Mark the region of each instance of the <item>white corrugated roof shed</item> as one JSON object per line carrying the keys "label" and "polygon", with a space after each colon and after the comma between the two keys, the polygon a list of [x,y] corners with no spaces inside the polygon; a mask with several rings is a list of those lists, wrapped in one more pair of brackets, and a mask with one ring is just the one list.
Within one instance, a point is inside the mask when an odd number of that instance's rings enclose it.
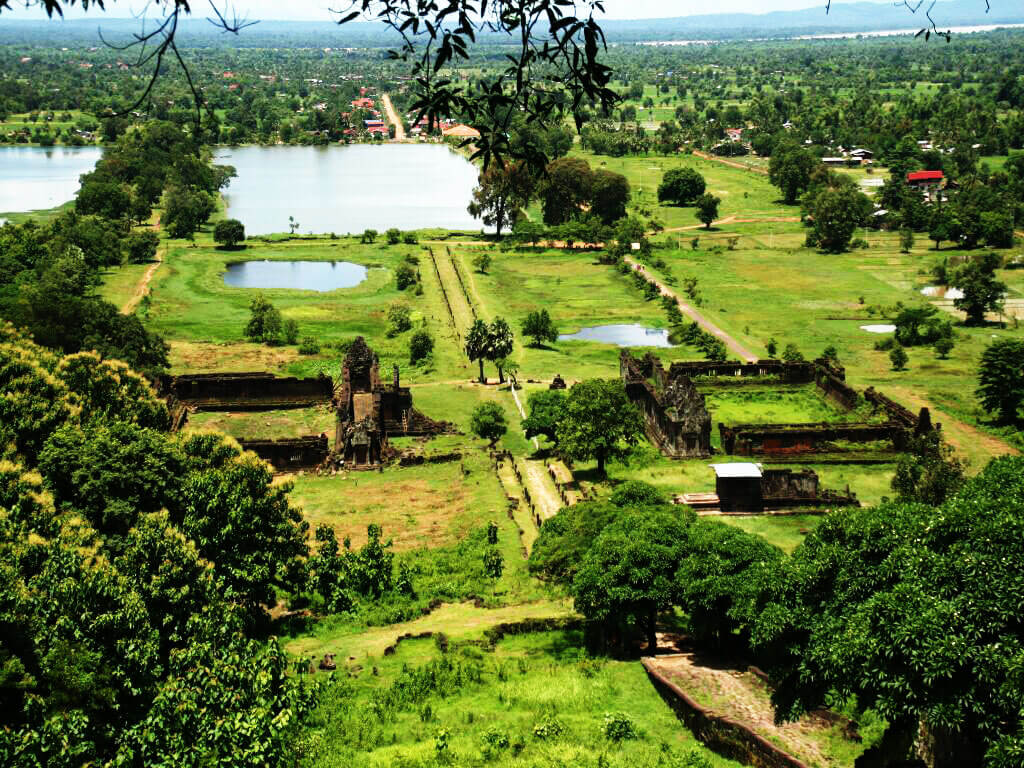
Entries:
{"label": "white corrugated roof shed", "polygon": [[715,471],[718,478],[762,478],[762,470],[760,464],[748,463],[729,463],[727,464],[714,464],[710,465]]}

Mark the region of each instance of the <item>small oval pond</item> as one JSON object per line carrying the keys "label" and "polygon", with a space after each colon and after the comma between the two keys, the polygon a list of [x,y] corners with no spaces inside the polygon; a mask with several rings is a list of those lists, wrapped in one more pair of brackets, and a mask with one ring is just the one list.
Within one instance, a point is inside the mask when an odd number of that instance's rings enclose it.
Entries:
{"label": "small oval pond", "polygon": [[896,326],[892,324],[875,324],[871,325],[864,325],[860,326],[861,329],[869,333],[882,334],[892,333],[896,331]]}
{"label": "small oval pond", "polygon": [[661,347],[666,348],[674,346],[669,339],[669,331],[665,329],[650,328],[637,324],[613,324],[583,328],[575,334],[563,334],[559,336],[559,341],[586,341],[599,342],[624,347]]}
{"label": "small oval pond", "polygon": [[250,261],[228,264],[224,277],[225,284],[234,287],[246,288],[306,290],[324,292],[357,286],[367,278],[368,270],[365,266],[348,262],[314,261]]}

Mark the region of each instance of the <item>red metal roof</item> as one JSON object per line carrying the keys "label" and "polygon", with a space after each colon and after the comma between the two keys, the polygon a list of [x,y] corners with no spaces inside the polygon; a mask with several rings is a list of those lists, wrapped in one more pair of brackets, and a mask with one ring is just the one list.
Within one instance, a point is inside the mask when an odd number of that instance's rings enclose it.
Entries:
{"label": "red metal roof", "polygon": [[943,171],[919,171],[917,172],[911,172],[907,174],[907,182],[922,181],[941,181],[944,177]]}

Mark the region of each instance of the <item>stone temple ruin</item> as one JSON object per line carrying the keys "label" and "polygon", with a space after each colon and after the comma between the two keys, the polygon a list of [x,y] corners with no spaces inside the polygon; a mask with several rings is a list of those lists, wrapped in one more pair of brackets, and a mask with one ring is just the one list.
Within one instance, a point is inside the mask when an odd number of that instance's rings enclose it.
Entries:
{"label": "stone temple ruin", "polygon": [[657,357],[649,353],[639,361],[624,349],[620,356],[620,370],[629,398],[641,408],[648,438],[667,456],[673,458],[703,458],[711,455],[711,417],[705,405],[705,397],[698,391],[689,377],[666,371]]}
{"label": "stone temple ruin", "polygon": [[342,381],[335,393],[334,401],[337,414],[337,425],[334,450],[335,459],[347,468],[373,468],[396,455],[387,442],[389,437],[409,437],[435,435],[454,431],[452,425],[430,419],[414,408],[410,389],[401,387],[398,366],[394,367],[391,387],[385,386],[380,379],[378,358],[362,337],[358,337],[349,349],[342,367]]}
{"label": "stone temple ruin", "polygon": [[[641,410],[647,435],[664,456],[675,459],[706,458],[715,453],[711,443],[712,420],[704,396],[695,384],[723,387],[749,379],[755,384],[814,385],[821,396],[846,412],[868,413],[867,420],[811,423],[718,424],[722,452],[733,456],[766,456],[766,461],[787,462],[791,456],[846,453],[842,461],[878,460],[877,454],[906,451],[913,437],[942,427],[932,424],[927,408],[915,414],[870,387],[860,394],[846,383],[844,368],[827,359],[789,363],[777,360],[764,360],[753,363],[701,361],[676,362],[666,369],[657,357],[649,353],[638,359],[625,350],[620,353],[620,372],[627,395]],[[818,475],[811,470],[765,469],[759,464],[716,464],[716,493],[687,493],[676,499],[697,509],[727,513],[751,513],[795,507],[856,505],[858,501],[849,488],[841,493],[820,488]]]}
{"label": "stone temple ruin", "polygon": [[326,434],[275,440],[239,440],[244,449],[253,451],[280,471],[304,469],[330,465],[350,469],[376,469],[398,454],[389,444],[388,438],[431,436],[455,431],[451,424],[432,420],[414,408],[411,389],[400,386],[399,369],[395,366],[390,387],[381,382],[378,358],[361,336],[352,343],[343,363],[341,384],[336,386],[331,378],[323,375],[305,379],[276,377],[266,373],[199,374],[162,377],[158,389],[167,399],[172,415],[172,431],[184,428],[190,413],[201,411],[265,411],[332,406],[338,415],[333,449]]}
{"label": "stone temple ruin", "polygon": [[700,361],[672,363],[667,371],[652,353],[639,360],[623,349],[620,360],[620,371],[628,396],[643,410],[649,438],[670,459],[711,456],[710,421],[704,399],[693,383],[693,378],[725,384],[746,378],[763,380],[770,376],[783,385],[814,384],[822,396],[846,411],[854,411],[862,402],[872,407],[876,420],[778,424],[768,423],[718,425],[723,449],[726,454],[747,456],[764,455],[813,454],[833,450],[835,443],[888,443],[891,451],[905,451],[912,437],[942,427],[932,424],[927,407],[915,414],[872,388],[859,393],[847,384],[843,368],[827,360],[789,363],[777,360],[764,360],[753,363]]}

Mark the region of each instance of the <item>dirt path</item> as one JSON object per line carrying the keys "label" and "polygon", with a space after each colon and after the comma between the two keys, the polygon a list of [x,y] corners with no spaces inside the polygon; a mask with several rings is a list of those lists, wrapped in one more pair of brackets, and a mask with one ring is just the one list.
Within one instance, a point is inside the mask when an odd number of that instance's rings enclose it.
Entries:
{"label": "dirt path", "polygon": [[[983,455],[987,458],[1003,455],[1019,455],[1020,451],[1013,446],[998,438],[988,434],[971,425],[957,419],[908,388],[887,385],[887,389],[901,402],[915,410],[925,407],[929,408],[933,422],[941,423],[943,433],[947,441],[962,454],[969,457]],[[973,462],[975,471],[983,468],[977,462]]]}
{"label": "dirt path", "polygon": [[319,657],[326,653],[336,653],[339,667],[346,663],[346,659],[358,662],[370,657],[383,657],[386,648],[395,644],[401,635],[429,632],[443,632],[451,638],[457,639],[481,635],[486,630],[503,623],[534,619],[567,617],[572,615],[571,602],[551,600],[492,609],[475,608],[472,603],[445,604],[426,615],[410,621],[351,634],[323,638],[317,637],[299,638],[287,644],[287,650],[296,655]]}
{"label": "dirt path", "polygon": [[645,267],[630,256],[626,256],[625,261],[651,281],[658,285],[662,295],[671,297],[676,301],[681,312],[699,325],[705,330],[721,340],[726,346],[743,360],[749,362],[755,362],[760,358],[747,349],[738,341],[707,319],[695,309],[681,299],[671,288],[667,286]]}
{"label": "dirt path", "polygon": [[[163,262],[166,246],[162,246],[157,249],[154,263],[145,271],[131,298],[125,303],[121,309],[122,315],[131,315],[145,296],[149,293],[150,288],[150,284],[157,270]],[[159,233],[161,229],[161,217],[158,213],[156,219],[153,225],[153,229]]]}
{"label": "dirt path", "polygon": [[446,250],[435,248],[433,252],[442,284],[451,306],[458,332],[464,335],[473,324],[475,317],[473,310],[467,301],[453,263]]}
{"label": "dirt path", "polygon": [[513,470],[511,461],[502,461],[498,468],[498,477],[507,496],[511,499],[515,499],[518,503],[513,512],[513,519],[521,533],[520,537],[525,554],[528,558],[539,533],[537,527],[524,496],[522,488]]}
{"label": "dirt path", "polygon": [[769,175],[768,170],[749,166],[740,162],[730,160],[699,151],[694,151],[693,154],[704,159],[723,164],[738,169],[745,170],[765,176]]}
{"label": "dirt path", "polygon": [[838,736],[833,731],[839,728],[814,715],[806,716],[795,722],[776,725],[768,689],[764,682],[747,669],[731,668],[717,660],[706,660],[690,652],[645,659],[645,663],[667,677],[701,706],[745,725],[767,740],[794,756],[812,765],[837,765],[829,751],[830,742]]}
{"label": "dirt path", "polygon": [[561,509],[563,505],[558,493],[543,461],[523,459],[521,466],[525,484],[529,491],[537,512],[540,516],[542,521],[554,516]]}
{"label": "dirt path", "polygon": [[403,123],[399,118],[392,104],[389,93],[382,94],[382,101],[388,121],[395,127],[395,141],[404,141],[406,137],[405,131]]}

